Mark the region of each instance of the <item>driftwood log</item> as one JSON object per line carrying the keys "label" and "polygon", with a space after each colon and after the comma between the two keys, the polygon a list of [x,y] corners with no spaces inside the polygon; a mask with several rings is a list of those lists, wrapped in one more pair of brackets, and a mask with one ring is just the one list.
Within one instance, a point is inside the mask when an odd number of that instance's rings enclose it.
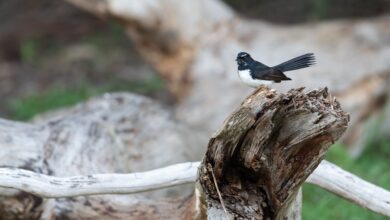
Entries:
{"label": "driftwood log", "polygon": [[[203,142],[202,147],[206,146],[209,134],[215,130],[229,114],[231,110],[241,102],[243,94],[249,91],[245,86],[241,86],[236,74],[235,55],[241,51],[248,51],[257,59],[267,64],[277,64],[292,57],[308,52],[315,52],[319,63],[314,67],[289,74],[293,81],[275,85],[278,90],[286,91],[291,88],[304,86],[310,89],[327,86],[342,104],[344,109],[351,114],[350,128],[343,137],[343,141],[350,147],[352,154],[358,155],[370,137],[370,131],[364,127],[367,122],[378,118],[389,105],[390,90],[388,85],[390,78],[389,52],[390,24],[390,16],[372,18],[303,24],[291,26],[276,25],[256,20],[249,20],[242,17],[220,0],[177,1],[171,0],[147,0],[143,1],[125,0],[66,0],[73,4],[103,18],[120,21],[142,56],[151,63],[166,80],[172,92],[180,99],[176,109],[176,115],[194,129],[193,132],[199,132]],[[388,133],[390,113],[387,110],[384,123],[378,123],[376,130]]]}
{"label": "driftwood log", "polygon": [[[147,98],[136,95],[121,93],[107,94],[80,104],[70,109],[60,111],[36,118],[35,123],[22,123],[0,119],[0,167],[19,168],[33,171],[37,173],[61,177],[102,173],[128,173],[153,169],[173,163],[192,161],[199,157],[190,150],[195,148],[196,140],[185,126],[179,125],[169,110]],[[144,196],[109,196],[77,197],[66,199],[45,199],[41,196],[36,196],[7,188],[0,188],[0,213],[1,219],[89,219],[121,219],[131,215],[130,213],[137,212],[141,215],[146,206],[137,203],[153,205],[154,201],[152,195]],[[190,194],[194,190],[186,187],[187,191],[180,190],[157,191],[153,193],[158,197]],[[161,210],[169,210],[169,202]]]}
{"label": "driftwood log", "polygon": [[[225,122],[220,130],[211,138],[206,155],[199,169],[198,186],[194,195],[182,196],[177,199],[167,199],[160,195],[140,195],[134,196],[104,195],[48,199],[47,197],[73,196],[83,192],[83,186],[93,187],[100,184],[94,176],[64,178],[74,183],[69,186],[76,194],[60,194],[61,190],[56,191],[57,196],[44,195],[41,188],[34,188],[34,184],[22,184],[13,186],[3,184],[1,190],[0,210],[2,219],[190,219],[218,215],[221,211],[220,200],[225,202],[227,211],[232,214],[275,218],[286,213],[300,186],[321,160],[328,146],[336,140],[347,127],[347,116],[341,111],[337,101],[330,98],[325,89],[304,93],[301,89],[293,90],[286,94],[278,93],[267,88],[261,88],[243,102],[241,106]],[[26,124],[1,120],[1,166],[21,168],[48,175],[61,177],[102,173],[125,173],[155,168],[183,160],[191,160],[190,156],[181,156],[180,152],[187,153],[187,146],[196,143],[186,132],[186,128],[174,121],[168,111],[150,101],[138,96],[122,94],[107,94],[101,98],[92,100],[67,111],[62,111],[37,120],[36,124]],[[246,206],[251,208],[254,202],[261,205],[242,213],[242,203],[232,206],[233,197],[247,202]],[[115,187],[117,177],[122,175],[117,174],[113,176],[114,189],[101,192],[103,193],[126,193]],[[21,173],[23,178],[36,181],[38,174]],[[62,179],[49,179],[49,184],[59,187]],[[164,187],[166,183],[156,181],[159,186],[148,185],[149,189]],[[102,186],[107,186],[107,177],[102,176]],[[216,193],[215,182],[221,193],[221,200]],[[129,193],[139,192],[144,190],[133,188]],[[95,190],[84,195],[101,194]],[[178,168],[175,174],[183,176]],[[153,122],[157,123],[151,127],[146,124]],[[202,206],[207,203],[209,211]],[[189,182],[192,177],[188,177],[184,182]],[[170,156],[161,158],[162,153]],[[212,169],[215,177],[209,174]],[[20,189],[34,194],[19,191]]]}

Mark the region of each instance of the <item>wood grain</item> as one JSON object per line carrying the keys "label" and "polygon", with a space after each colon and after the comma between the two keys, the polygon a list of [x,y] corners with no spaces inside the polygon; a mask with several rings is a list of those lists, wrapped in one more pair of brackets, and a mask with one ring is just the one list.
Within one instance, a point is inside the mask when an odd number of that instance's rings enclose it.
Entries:
{"label": "wood grain", "polygon": [[330,97],[326,88],[304,92],[304,88],[294,89],[285,94],[279,93],[266,87],[261,87],[251,95],[247,97],[240,107],[227,118],[221,128],[212,137],[209,142],[207,152],[200,166],[198,181],[206,197],[209,208],[220,209],[220,202],[210,171],[207,167],[211,166],[215,174],[224,204],[234,218],[253,219],[278,219],[282,218],[301,185],[314,170],[322,160],[329,146],[337,140],[347,128],[349,115],[342,111],[338,102]]}

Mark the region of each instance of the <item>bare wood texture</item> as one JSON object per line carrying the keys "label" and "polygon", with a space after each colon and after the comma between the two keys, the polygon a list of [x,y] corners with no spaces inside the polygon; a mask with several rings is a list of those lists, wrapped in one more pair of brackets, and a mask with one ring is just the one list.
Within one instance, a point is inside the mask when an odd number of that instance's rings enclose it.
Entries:
{"label": "bare wood texture", "polygon": [[[288,208],[285,215],[285,219],[296,220],[301,220],[302,218],[302,197],[302,188],[300,188],[297,193],[297,194],[291,204]],[[319,167],[321,165],[320,163]]]}
{"label": "bare wood texture", "polygon": [[45,210],[39,218],[44,220],[65,219],[77,219],[88,220],[92,219],[97,220],[127,220],[131,219],[160,220],[187,220],[191,219],[195,216],[194,203],[195,201],[193,196],[187,196],[184,198],[173,199],[175,198],[159,199],[160,200],[146,198],[141,196],[132,196],[130,200],[128,196],[100,196],[78,197],[75,199],[61,199],[49,200],[46,204],[50,209]]}
{"label": "bare wood texture", "polygon": [[[192,163],[182,163],[142,173],[134,174],[122,174],[113,179],[112,183],[108,182],[98,187],[89,184],[88,178],[94,177],[94,181],[100,181],[101,177],[108,176],[112,174],[96,175],[91,175],[79,177],[53,177],[28,171],[17,169],[1,168],[0,177],[0,186],[12,188],[35,194],[37,196],[45,198],[76,196],[83,196],[96,194],[113,193],[119,190],[123,193],[129,194],[139,192],[153,190],[162,187],[171,187],[176,185],[195,181],[198,167],[201,162],[194,162]],[[369,183],[327,161],[322,161],[305,182],[319,186],[337,195],[374,212],[390,217],[390,192],[384,189]],[[295,215],[299,215],[300,206],[294,207]],[[0,191],[2,196],[8,196],[7,191]],[[107,197],[106,197],[107,204],[112,204]],[[137,182],[133,182],[131,178],[135,178]],[[154,184],[159,181],[158,187]],[[301,204],[297,202],[293,204]]]}
{"label": "bare wood texture", "polygon": [[[129,173],[153,169],[174,163],[192,161],[199,157],[193,151],[196,137],[184,126],[178,123],[169,110],[147,98],[131,94],[117,93],[95,98],[69,109],[60,111],[37,118],[35,124],[19,123],[0,119],[0,167],[6,167],[21,168],[43,174],[61,177],[83,175],[98,173]],[[94,216],[100,214],[102,219],[118,219],[119,217],[110,217],[108,209],[115,206],[117,198],[113,197],[109,199],[97,195],[89,204],[89,198],[53,199],[46,199],[7,188],[1,188],[0,215],[4,219],[37,219],[43,212],[54,218],[60,216],[64,218],[68,216]],[[170,189],[149,193],[148,198],[158,197],[190,194],[193,188],[188,186],[179,190]],[[120,203],[129,206],[138,202],[143,201],[152,207],[153,199],[149,199],[143,196],[128,196],[120,199]],[[123,213],[122,218],[129,217],[129,213]],[[104,201],[104,205],[100,205],[99,200]]]}
{"label": "bare wood texture", "polygon": [[[227,118],[222,126],[210,139],[206,154],[199,168],[198,179],[208,204],[208,214],[213,216],[217,213],[221,213],[221,199],[225,205],[230,217],[242,219],[283,219],[287,212],[301,185],[322,160],[329,146],[337,140],[347,128],[348,120],[348,115],[342,111],[338,102],[330,97],[326,89],[315,90],[305,93],[302,88],[290,90],[287,94],[279,93],[266,87],[261,87],[243,101],[242,105]],[[213,172],[222,198],[219,197],[213,178]]]}
{"label": "bare wood texture", "polygon": [[347,172],[333,164],[326,161],[323,161],[313,174],[308,177],[307,182],[313,184],[314,184],[319,186],[344,198],[372,211],[381,214],[385,216],[390,217],[390,192],[382,188],[378,187],[371,183],[367,182],[356,176]]}
{"label": "bare wood texture", "polygon": [[[59,198],[81,196],[105,194],[131,194],[160,189],[182,184],[191,183],[195,181],[195,171],[199,165],[199,162],[188,162],[148,171],[128,174],[92,174],[84,176],[60,177],[50,176],[20,169],[4,168],[0,168],[0,187],[11,188],[21,190],[45,198]],[[7,195],[5,192],[0,193]]]}
{"label": "bare wood texture", "polygon": [[[248,51],[257,59],[267,64],[277,64],[292,57],[308,52],[315,52],[319,63],[314,67],[289,74],[293,81],[274,85],[277,89],[286,91],[290,88],[304,86],[310,89],[328,86],[339,99],[346,111],[351,113],[351,127],[343,138],[353,154],[358,156],[369,137],[365,135],[364,124],[378,116],[389,104],[389,91],[388,82],[390,78],[390,57],[388,40],[390,36],[390,16],[376,18],[353,20],[344,20],[288,26],[276,25],[264,22],[248,20],[241,17],[219,0],[180,1],[168,0],[148,0],[144,1],[124,0],[67,0],[75,5],[83,8],[99,16],[116,19],[121,23],[143,56],[164,76],[173,93],[182,98],[176,109],[178,117],[200,132],[203,142],[202,146],[206,146],[209,134],[217,128],[249,90],[239,82],[234,58],[239,51]],[[380,126],[378,130],[387,132],[384,126]],[[384,124],[390,124],[388,119]]]}
{"label": "bare wood texture", "polygon": [[[92,177],[96,181],[100,181],[101,177],[106,177],[112,174],[105,174],[101,175],[97,174],[78,177],[53,177],[28,171],[18,169],[0,168],[0,186],[13,188],[31,193],[41,197],[50,198],[55,197],[82,196],[109,193],[117,193],[119,189],[123,193],[129,194],[157,189],[161,187],[169,187],[195,181],[198,167],[201,162],[193,162],[191,163],[182,163],[155,170],[148,171],[149,175],[144,175],[144,173],[132,174],[123,174],[113,177],[111,175],[112,181],[106,183],[106,185],[97,187],[88,185],[88,179]],[[335,194],[372,211],[390,217],[390,192],[384,189],[367,182],[327,161],[322,161],[306,181],[307,182],[321,187]],[[7,195],[5,191],[1,191],[1,195]],[[134,183],[132,178],[139,182]],[[150,179],[149,174],[153,174]],[[154,184],[158,182],[158,187]],[[43,184],[48,187],[42,187]],[[82,190],[78,191],[82,186]]]}

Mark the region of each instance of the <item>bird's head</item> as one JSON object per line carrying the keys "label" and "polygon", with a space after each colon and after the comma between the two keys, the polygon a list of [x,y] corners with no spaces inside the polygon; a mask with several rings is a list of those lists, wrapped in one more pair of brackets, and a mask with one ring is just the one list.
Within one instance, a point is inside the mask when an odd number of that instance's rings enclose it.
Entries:
{"label": "bird's head", "polygon": [[239,66],[245,66],[250,64],[253,60],[249,54],[245,52],[239,52],[237,56],[236,61]]}

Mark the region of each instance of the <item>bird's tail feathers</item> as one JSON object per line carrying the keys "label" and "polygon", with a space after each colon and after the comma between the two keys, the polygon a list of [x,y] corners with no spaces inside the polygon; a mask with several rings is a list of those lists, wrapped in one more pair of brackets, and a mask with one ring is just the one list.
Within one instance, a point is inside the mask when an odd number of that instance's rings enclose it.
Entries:
{"label": "bird's tail feathers", "polygon": [[282,63],[278,65],[273,67],[274,68],[279,70],[283,72],[295,70],[305,68],[311,66],[315,64],[315,57],[313,53],[308,53],[303,55],[302,55],[287,61]]}

